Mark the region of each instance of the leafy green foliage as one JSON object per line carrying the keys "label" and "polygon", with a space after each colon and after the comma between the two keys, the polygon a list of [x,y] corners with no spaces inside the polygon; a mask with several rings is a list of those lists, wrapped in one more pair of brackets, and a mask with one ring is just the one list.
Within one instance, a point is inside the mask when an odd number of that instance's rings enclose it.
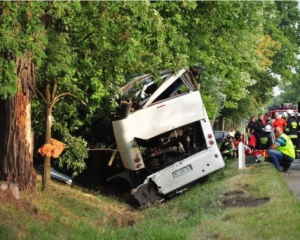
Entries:
{"label": "leafy green foliage", "polygon": [[[62,2],[20,2],[16,3],[4,2],[0,3],[0,53],[0,97],[7,98],[16,92],[15,57],[19,57],[29,51],[38,68],[38,96],[33,103],[33,125],[36,136],[44,135],[45,106],[51,106],[53,118],[64,130],[72,147],[65,152],[74,151],[63,163],[69,164],[71,157],[76,155],[83,159],[83,140],[72,140],[71,135],[85,137],[90,131],[91,122],[95,115],[106,120],[114,108],[110,97],[117,99],[122,85],[132,76],[143,73],[157,74],[158,70],[167,69],[176,70],[196,64],[202,66],[201,91],[210,119],[214,116],[221,99],[227,97],[222,116],[238,121],[251,115],[271,98],[272,88],[277,82],[272,73],[280,74],[284,82],[296,82],[299,67],[297,59],[299,41],[298,36],[299,16],[296,2],[204,1],[173,2],[157,1],[146,1],[132,2],[128,1],[96,2]],[[53,134],[62,134],[61,130],[55,126]],[[45,90],[49,86],[50,96],[46,97]]]}
{"label": "leafy green foliage", "polygon": [[[270,105],[279,105],[284,102],[291,102],[296,105],[299,100],[300,102],[299,93],[299,68],[300,68],[298,59],[299,53],[299,24],[300,18],[298,6],[298,2],[288,1],[275,1],[274,5],[277,11],[276,18],[269,19],[269,21],[276,21],[276,25],[266,25],[266,32],[270,34],[276,41],[280,42],[282,46],[278,53],[271,57],[273,64],[270,70],[278,76],[280,80],[278,85],[284,92],[278,96],[270,100]],[[278,26],[275,29],[274,26]]]}
{"label": "leafy green foliage", "polygon": [[11,60],[10,61],[0,58],[0,65],[2,70],[0,76],[1,76],[0,87],[0,94],[1,98],[6,99],[10,96],[14,95],[16,93],[17,87],[16,74],[15,76],[14,71],[16,67],[15,62]]}
{"label": "leafy green foliage", "polygon": [[299,28],[300,18],[298,6],[298,2],[288,1],[275,1],[275,4],[279,13],[277,16],[279,22],[278,29],[281,33],[279,36],[279,34],[273,35],[275,40],[279,41],[282,45],[280,51],[271,59],[274,63],[272,66],[272,71],[277,74],[279,74],[284,82],[292,82],[298,78],[297,74],[294,70],[299,67],[299,62],[297,58],[299,55]]}
{"label": "leafy green foliage", "polygon": [[64,127],[61,124],[57,123],[52,127],[61,134],[62,138],[62,143],[63,141],[66,145],[65,151],[59,158],[59,167],[61,168],[65,167],[68,169],[72,169],[73,171],[72,177],[75,177],[85,169],[86,165],[84,160],[87,159],[88,155],[87,142],[81,137],[75,137],[70,134],[68,129]]}
{"label": "leafy green foliage", "polygon": [[45,55],[43,50],[47,40],[44,36],[44,28],[40,19],[40,14],[43,10],[44,3],[40,2],[39,3],[23,2],[14,3],[6,2],[0,2],[0,9],[0,67],[1,71],[0,78],[0,96],[2,99],[6,99],[16,94],[17,88],[17,84],[16,67],[15,62],[17,58],[21,58],[25,52],[31,56],[31,60],[38,65],[41,63],[42,59]]}

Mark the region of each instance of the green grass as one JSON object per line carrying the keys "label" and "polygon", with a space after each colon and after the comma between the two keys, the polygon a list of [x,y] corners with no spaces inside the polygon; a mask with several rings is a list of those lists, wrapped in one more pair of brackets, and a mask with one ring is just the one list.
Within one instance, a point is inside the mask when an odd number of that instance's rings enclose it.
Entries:
{"label": "green grass", "polygon": [[[82,189],[71,188],[65,185],[53,182],[51,192],[45,193],[38,191],[35,195],[22,193],[21,201],[3,201],[1,197],[0,214],[0,239],[89,239],[189,239],[298,239],[300,235],[300,203],[294,193],[290,191],[281,173],[277,172],[270,164],[255,165],[254,169],[239,170],[235,167],[229,167],[232,161],[228,161],[225,168],[211,175],[205,183],[193,185],[183,194],[167,201],[144,209],[135,209],[112,198],[106,197],[98,193],[83,193]],[[253,207],[247,205],[239,207],[225,207],[223,201],[236,197],[225,193],[243,192],[242,197],[263,198],[270,198],[265,204]],[[38,178],[38,185],[42,184]]]}

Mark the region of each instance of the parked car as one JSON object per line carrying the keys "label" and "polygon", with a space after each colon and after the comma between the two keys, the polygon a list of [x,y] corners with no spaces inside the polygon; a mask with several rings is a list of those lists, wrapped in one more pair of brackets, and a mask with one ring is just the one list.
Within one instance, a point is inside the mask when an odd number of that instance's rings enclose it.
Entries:
{"label": "parked car", "polygon": [[218,144],[223,142],[228,135],[228,133],[229,132],[225,131],[214,130],[214,134],[216,141]]}

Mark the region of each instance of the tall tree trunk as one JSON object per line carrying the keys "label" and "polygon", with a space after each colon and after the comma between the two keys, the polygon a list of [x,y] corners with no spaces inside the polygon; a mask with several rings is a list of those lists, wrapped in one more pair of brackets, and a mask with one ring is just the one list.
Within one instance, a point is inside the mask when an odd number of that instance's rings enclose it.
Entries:
{"label": "tall tree trunk", "polygon": [[[51,137],[52,117],[52,108],[51,104],[52,100],[51,93],[50,84],[49,81],[46,85],[45,89],[46,109],[46,115],[45,120],[46,118],[45,131],[45,143],[50,143]],[[51,157],[47,157],[45,154],[44,159],[44,166],[42,180],[42,189],[43,191],[47,191],[50,189],[51,179],[51,172],[50,174],[51,166]]]}
{"label": "tall tree trunk", "polygon": [[33,134],[31,130],[31,102],[36,90],[36,70],[34,66],[30,61],[30,58],[26,53],[22,59],[17,58],[15,59],[17,68],[16,69],[18,91],[15,96],[5,100],[0,99],[0,117],[1,121],[0,128],[0,180],[18,183],[21,190],[26,190],[36,191],[36,175],[33,166]]}
{"label": "tall tree trunk", "polygon": [[[45,88],[46,109],[45,114],[45,120],[46,118],[45,125],[45,143],[50,143],[51,138],[52,118],[52,104],[51,106],[52,100],[50,83],[48,82],[47,81]],[[44,165],[42,179],[42,190],[47,192],[50,188],[51,184],[51,157],[47,157],[45,154],[44,159]],[[42,21],[46,30],[50,28],[53,20],[52,16],[48,14],[44,14],[41,18]]]}

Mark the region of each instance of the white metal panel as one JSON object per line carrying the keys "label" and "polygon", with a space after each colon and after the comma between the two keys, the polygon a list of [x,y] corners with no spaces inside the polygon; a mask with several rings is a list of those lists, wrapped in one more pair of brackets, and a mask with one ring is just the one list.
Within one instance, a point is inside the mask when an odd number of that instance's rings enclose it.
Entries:
{"label": "white metal panel", "polygon": [[[155,181],[160,193],[167,194],[193,182],[206,175],[224,167],[225,164],[217,146],[213,147],[202,151],[172,165],[147,177],[147,179],[151,179],[154,183]],[[175,178],[173,175],[174,172],[187,166],[191,164],[192,170]],[[216,153],[219,157],[214,157]]]}
{"label": "white metal panel", "polygon": [[[193,163],[193,169],[202,169],[203,173],[197,173],[193,170],[188,180],[184,180],[185,184],[191,181],[191,179],[197,179],[224,166],[224,162],[217,147],[207,114],[199,91],[190,92],[172,97],[161,101],[157,103],[151,103],[186,71],[182,70],[177,74],[172,76],[164,82],[152,96],[143,108],[132,113],[125,119],[113,121],[113,127],[119,151],[125,168],[133,170],[137,170],[134,158],[139,157],[141,160],[142,167],[145,167],[139,150],[133,147],[132,142],[135,138],[148,139],[177,128],[197,121],[201,124],[207,145],[209,149],[200,153],[195,154],[184,161]],[[158,182],[162,179],[164,174],[169,174],[172,169],[177,169],[177,164],[184,162],[181,161],[151,176]],[[161,185],[163,192],[167,192],[174,188],[178,188],[182,181],[169,188],[165,186],[169,180],[166,183]],[[212,160],[211,164],[205,167],[203,158]],[[134,81],[124,88],[125,93]],[[214,159],[213,154],[218,154],[218,158]],[[215,142],[212,144],[208,143],[211,139]],[[170,183],[175,181],[170,178]],[[206,136],[211,135],[210,139]],[[141,77],[145,78],[146,76]]]}
{"label": "white metal panel", "polygon": [[[190,93],[178,96],[148,107],[148,108],[139,110],[131,114],[125,119],[113,121],[113,128],[118,148],[125,168],[133,170],[137,170],[136,165],[133,160],[133,158],[138,156],[141,160],[142,157],[138,150],[130,150],[135,137],[142,139],[149,139],[153,137],[193,122],[199,121],[202,119],[206,118],[207,123],[210,124],[199,92],[195,91]],[[142,160],[140,168],[145,167]],[[210,125],[208,128],[211,129]]]}
{"label": "white metal panel", "polygon": [[174,98],[153,105],[148,107],[148,108],[137,111],[131,114],[128,120],[132,121],[134,136],[135,137],[143,139],[149,139],[153,137],[158,135],[185,125],[199,120],[205,118],[205,111],[200,97],[200,93],[198,91],[190,93],[184,95],[180,95]]}
{"label": "white metal panel", "polygon": [[[129,118],[117,121],[113,121],[112,124],[113,124],[113,128],[116,140],[119,151],[124,167],[131,170],[136,170],[141,169],[145,167],[144,164],[143,159],[140,152],[137,148],[133,147],[132,142],[134,139],[134,129],[132,126],[132,122],[129,116]],[[141,162],[135,163],[134,161],[135,158],[139,158]],[[139,165],[138,169],[136,166],[139,164]]]}
{"label": "white metal panel", "polygon": [[129,116],[128,118],[112,122],[114,133],[118,147],[121,150],[123,150],[132,148],[132,146],[131,142],[134,138],[134,129],[132,125],[131,117]]}

